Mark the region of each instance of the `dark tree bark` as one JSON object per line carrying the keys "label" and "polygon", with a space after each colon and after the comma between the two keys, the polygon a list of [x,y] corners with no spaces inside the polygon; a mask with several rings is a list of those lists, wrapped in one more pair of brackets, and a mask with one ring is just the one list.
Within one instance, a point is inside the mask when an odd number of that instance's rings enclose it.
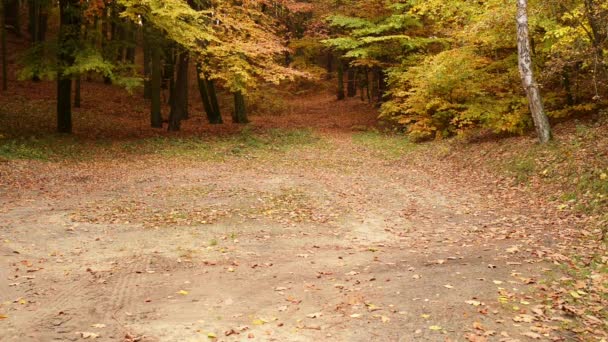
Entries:
{"label": "dark tree bark", "polygon": [[162,69],[161,60],[161,52],[159,46],[150,46],[149,49],[151,62],[150,73],[150,85],[149,87],[151,103],[151,126],[154,128],[162,128],[161,98]]}
{"label": "dark tree bark", "polygon": [[343,100],[345,99],[344,78],[344,66],[342,61],[338,61],[337,80],[338,81],[337,98],[339,100]]}
{"label": "dark tree bark", "polygon": [[566,97],[567,105],[572,107],[575,103],[574,94],[573,96],[570,78],[570,73],[567,67],[562,72],[563,86],[566,93]]}
{"label": "dark tree bark", "polygon": [[356,95],[356,78],[355,69],[351,67],[349,67],[347,73],[347,96],[350,97],[355,97]]}
{"label": "dark tree bark", "polygon": [[171,102],[171,109],[169,117],[169,124],[168,131],[176,131],[180,130],[181,122],[182,119],[187,118],[188,102],[187,94],[188,67],[189,55],[187,51],[179,52],[178,58],[177,75]]}
{"label": "dark tree bark", "polygon": [[[39,58],[43,58],[43,46],[41,45],[45,40],[48,18],[48,13],[50,2],[42,0],[29,0],[28,4],[29,16],[29,21],[28,30],[30,33],[32,45],[40,55]],[[33,81],[40,81],[39,75],[35,74],[31,77]]]}
{"label": "dark tree bark", "polygon": [[125,61],[131,64],[135,64],[136,53],[137,37],[137,31],[135,25],[130,21],[128,21],[124,24],[126,25],[125,30],[126,41],[127,45],[125,53]]}
{"label": "dark tree bark", "polygon": [[59,0],[60,12],[60,22],[58,42],[59,46],[58,53],[58,63],[59,68],[57,80],[57,115],[58,131],[61,133],[72,133],[71,99],[71,88],[72,80],[70,75],[65,75],[63,70],[67,67],[73,65],[75,59],[74,56],[78,48],[80,31],[80,0]]}
{"label": "dark tree bark", "polygon": [[164,57],[163,80],[162,88],[169,90],[169,97],[167,101],[168,104],[171,104],[174,91],[175,77],[175,56],[174,49],[170,47],[165,50]]}
{"label": "dark tree bark", "polygon": [[31,37],[31,40],[33,44],[44,42],[46,37],[46,33],[48,20],[48,16],[49,6],[50,2],[43,0],[29,0],[28,6],[29,14],[29,24],[28,26]]}
{"label": "dark tree bark", "polygon": [[234,104],[235,106],[232,118],[234,123],[245,124],[249,122],[246,111],[246,106],[244,96],[241,92],[234,92]]}
{"label": "dark tree bark", "polygon": [[6,3],[4,3],[4,7],[5,25],[9,26],[14,34],[19,37],[21,36],[21,24],[20,15],[19,0],[1,0]]}
{"label": "dark tree bark", "polygon": [[386,91],[387,87],[387,84],[386,75],[385,71],[379,68],[377,70],[378,89],[377,90],[377,103],[379,104],[383,103],[384,99],[384,95]]}
{"label": "dark tree bark", "polygon": [[151,64],[151,49],[153,48],[151,45],[151,29],[143,20],[143,57],[144,85],[144,89],[143,93],[144,99],[151,99]]}
{"label": "dark tree bark", "polygon": [[4,0],[0,0],[0,45],[2,57],[2,90],[5,91],[8,89],[8,70],[7,63],[8,65],[7,56],[7,50],[5,20],[4,4]]}
{"label": "dark tree bark", "polygon": [[365,76],[366,94],[368,102],[371,103],[371,100],[370,83],[369,71],[366,67]]}
{"label": "dark tree bark", "polygon": [[222,124],[223,122],[219,105],[219,103],[216,90],[215,83],[213,80],[208,80],[207,83],[207,88],[209,93],[209,97],[211,104],[212,109],[214,113],[215,113],[217,117],[218,118],[213,121],[215,121],[219,124]]}
{"label": "dark tree bark", "polygon": [[213,86],[213,81],[206,78],[201,69],[200,64],[197,64],[197,78],[199,91],[208,120],[209,124],[222,124],[223,122],[220,112],[214,85]]}
{"label": "dark tree bark", "polygon": [[552,139],[551,128],[547,117],[544,111],[540,92],[534,79],[532,65],[532,59],[530,49],[527,9],[527,0],[517,0],[517,14],[516,18],[517,24],[517,30],[519,69],[522,79],[522,83],[528,97],[530,109],[538,136],[540,143],[546,143]]}

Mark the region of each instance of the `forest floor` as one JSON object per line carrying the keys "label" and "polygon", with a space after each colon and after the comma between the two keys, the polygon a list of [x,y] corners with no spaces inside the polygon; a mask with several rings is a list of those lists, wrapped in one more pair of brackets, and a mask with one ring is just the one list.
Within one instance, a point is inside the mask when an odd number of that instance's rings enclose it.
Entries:
{"label": "forest floor", "polygon": [[[249,127],[217,128],[220,138],[188,138],[189,128],[203,121],[202,117],[191,118],[180,137],[144,137],[100,142],[92,132],[101,129],[76,115],[76,138],[30,138],[6,144],[0,170],[0,341],[62,341],[92,339],[99,341],[202,341],[206,340],[313,341],[485,341],[574,340],[574,321],[562,307],[576,309],[572,302],[590,294],[588,283],[562,294],[570,298],[550,303],[537,292],[556,293],[552,288],[563,277],[557,264],[568,259],[561,248],[586,224],[587,217],[565,213],[558,205],[517,185],[511,186],[482,170],[472,170],[451,161],[448,155],[420,153],[421,148],[400,138],[375,132],[375,113],[357,100],[337,102],[329,95],[317,94],[289,103],[289,115],[255,118]],[[601,335],[600,313],[585,312]],[[113,124],[106,129],[123,129],[108,112]],[[146,123],[143,113],[140,121],[143,132]]]}

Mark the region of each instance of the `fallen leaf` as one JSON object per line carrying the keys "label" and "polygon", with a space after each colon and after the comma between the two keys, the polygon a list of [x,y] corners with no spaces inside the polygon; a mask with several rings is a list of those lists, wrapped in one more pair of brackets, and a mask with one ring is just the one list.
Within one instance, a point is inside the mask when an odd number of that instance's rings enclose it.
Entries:
{"label": "fallen leaf", "polygon": [[513,321],[518,322],[522,322],[529,323],[533,322],[534,318],[533,316],[525,314],[521,314],[523,315],[520,315],[513,317]]}
{"label": "fallen leaf", "polygon": [[307,314],[306,317],[311,318],[317,318],[323,315],[322,312],[317,312],[315,313]]}
{"label": "fallen leaf", "polygon": [[91,332],[77,332],[75,333],[84,339],[95,339],[99,337],[101,335]]}
{"label": "fallen leaf", "polygon": [[466,301],[465,302],[465,303],[475,306],[480,306],[484,304],[480,302],[475,300],[468,300]]}
{"label": "fallen leaf", "polygon": [[428,327],[430,328],[428,329],[435,331],[439,331],[443,329],[441,326],[433,325]]}
{"label": "fallen leaf", "polygon": [[188,295],[189,292],[184,290],[181,290],[177,292],[177,294],[184,295]]}
{"label": "fallen leaf", "polygon": [[542,337],[543,336],[537,333],[531,332],[526,332],[521,335],[523,335],[530,338],[535,339],[541,339]]}

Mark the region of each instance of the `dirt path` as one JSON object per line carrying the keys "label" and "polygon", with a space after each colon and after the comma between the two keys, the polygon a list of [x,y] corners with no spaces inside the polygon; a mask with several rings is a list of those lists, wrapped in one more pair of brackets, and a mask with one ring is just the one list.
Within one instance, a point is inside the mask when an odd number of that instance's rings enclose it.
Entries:
{"label": "dirt path", "polygon": [[102,341],[204,341],[217,336],[217,340],[302,341],[434,341],[474,339],[503,341],[526,340],[530,323],[512,321],[514,305],[534,307],[534,303],[509,303],[512,293],[525,293],[531,280],[539,277],[544,265],[526,259],[526,237],[514,233],[527,221],[526,214],[509,208],[493,199],[446,180],[437,180],[405,158],[391,159],[353,142],[353,132],[321,132],[321,142],[255,158],[235,156],[222,161],[188,161],[145,158],[116,163],[40,165],[34,176],[28,165],[12,162],[14,176],[27,175],[37,180],[25,189],[6,188],[0,211],[0,315],[0,341],[66,341],[87,338]]}

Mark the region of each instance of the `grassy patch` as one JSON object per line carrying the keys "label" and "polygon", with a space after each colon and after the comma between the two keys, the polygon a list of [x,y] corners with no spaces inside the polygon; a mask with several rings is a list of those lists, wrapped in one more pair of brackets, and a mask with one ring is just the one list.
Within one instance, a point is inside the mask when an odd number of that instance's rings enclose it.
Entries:
{"label": "grassy patch", "polygon": [[518,183],[527,183],[536,171],[537,167],[535,160],[529,155],[525,155],[523,156],[518,156],[511,159],[511,160],[504,164],[504,168],[506,172],[510,175],[515,178]]}
{"label": "grassy patch", "polygon": [[409,141],[408,138],[402,135],[388,134],[370,131],[353,134],[353,142],[373,151],[386,159],[398,159],[402,157],[407,153],[411,151],[417,147],[417,145]]}
{"label": "grassy patch", "polygon": [[201,160],[219,160],[232,156],[263,156],[270,153],[286,152],[293,148],[301,146],[314,144],[321,139],[310,130],[292,130],[276,129],[257,132],[246,128],[239,133],[223,137],[173,137],[165,136],[137,139],[104,139],[90,140],[79,137],[50,134],[44,137],[16,138],[0,138],[0,158],[10,160],[18,159],[33,160],[82,160],[96,158],[114,158],[138,155],[153,155]]}

